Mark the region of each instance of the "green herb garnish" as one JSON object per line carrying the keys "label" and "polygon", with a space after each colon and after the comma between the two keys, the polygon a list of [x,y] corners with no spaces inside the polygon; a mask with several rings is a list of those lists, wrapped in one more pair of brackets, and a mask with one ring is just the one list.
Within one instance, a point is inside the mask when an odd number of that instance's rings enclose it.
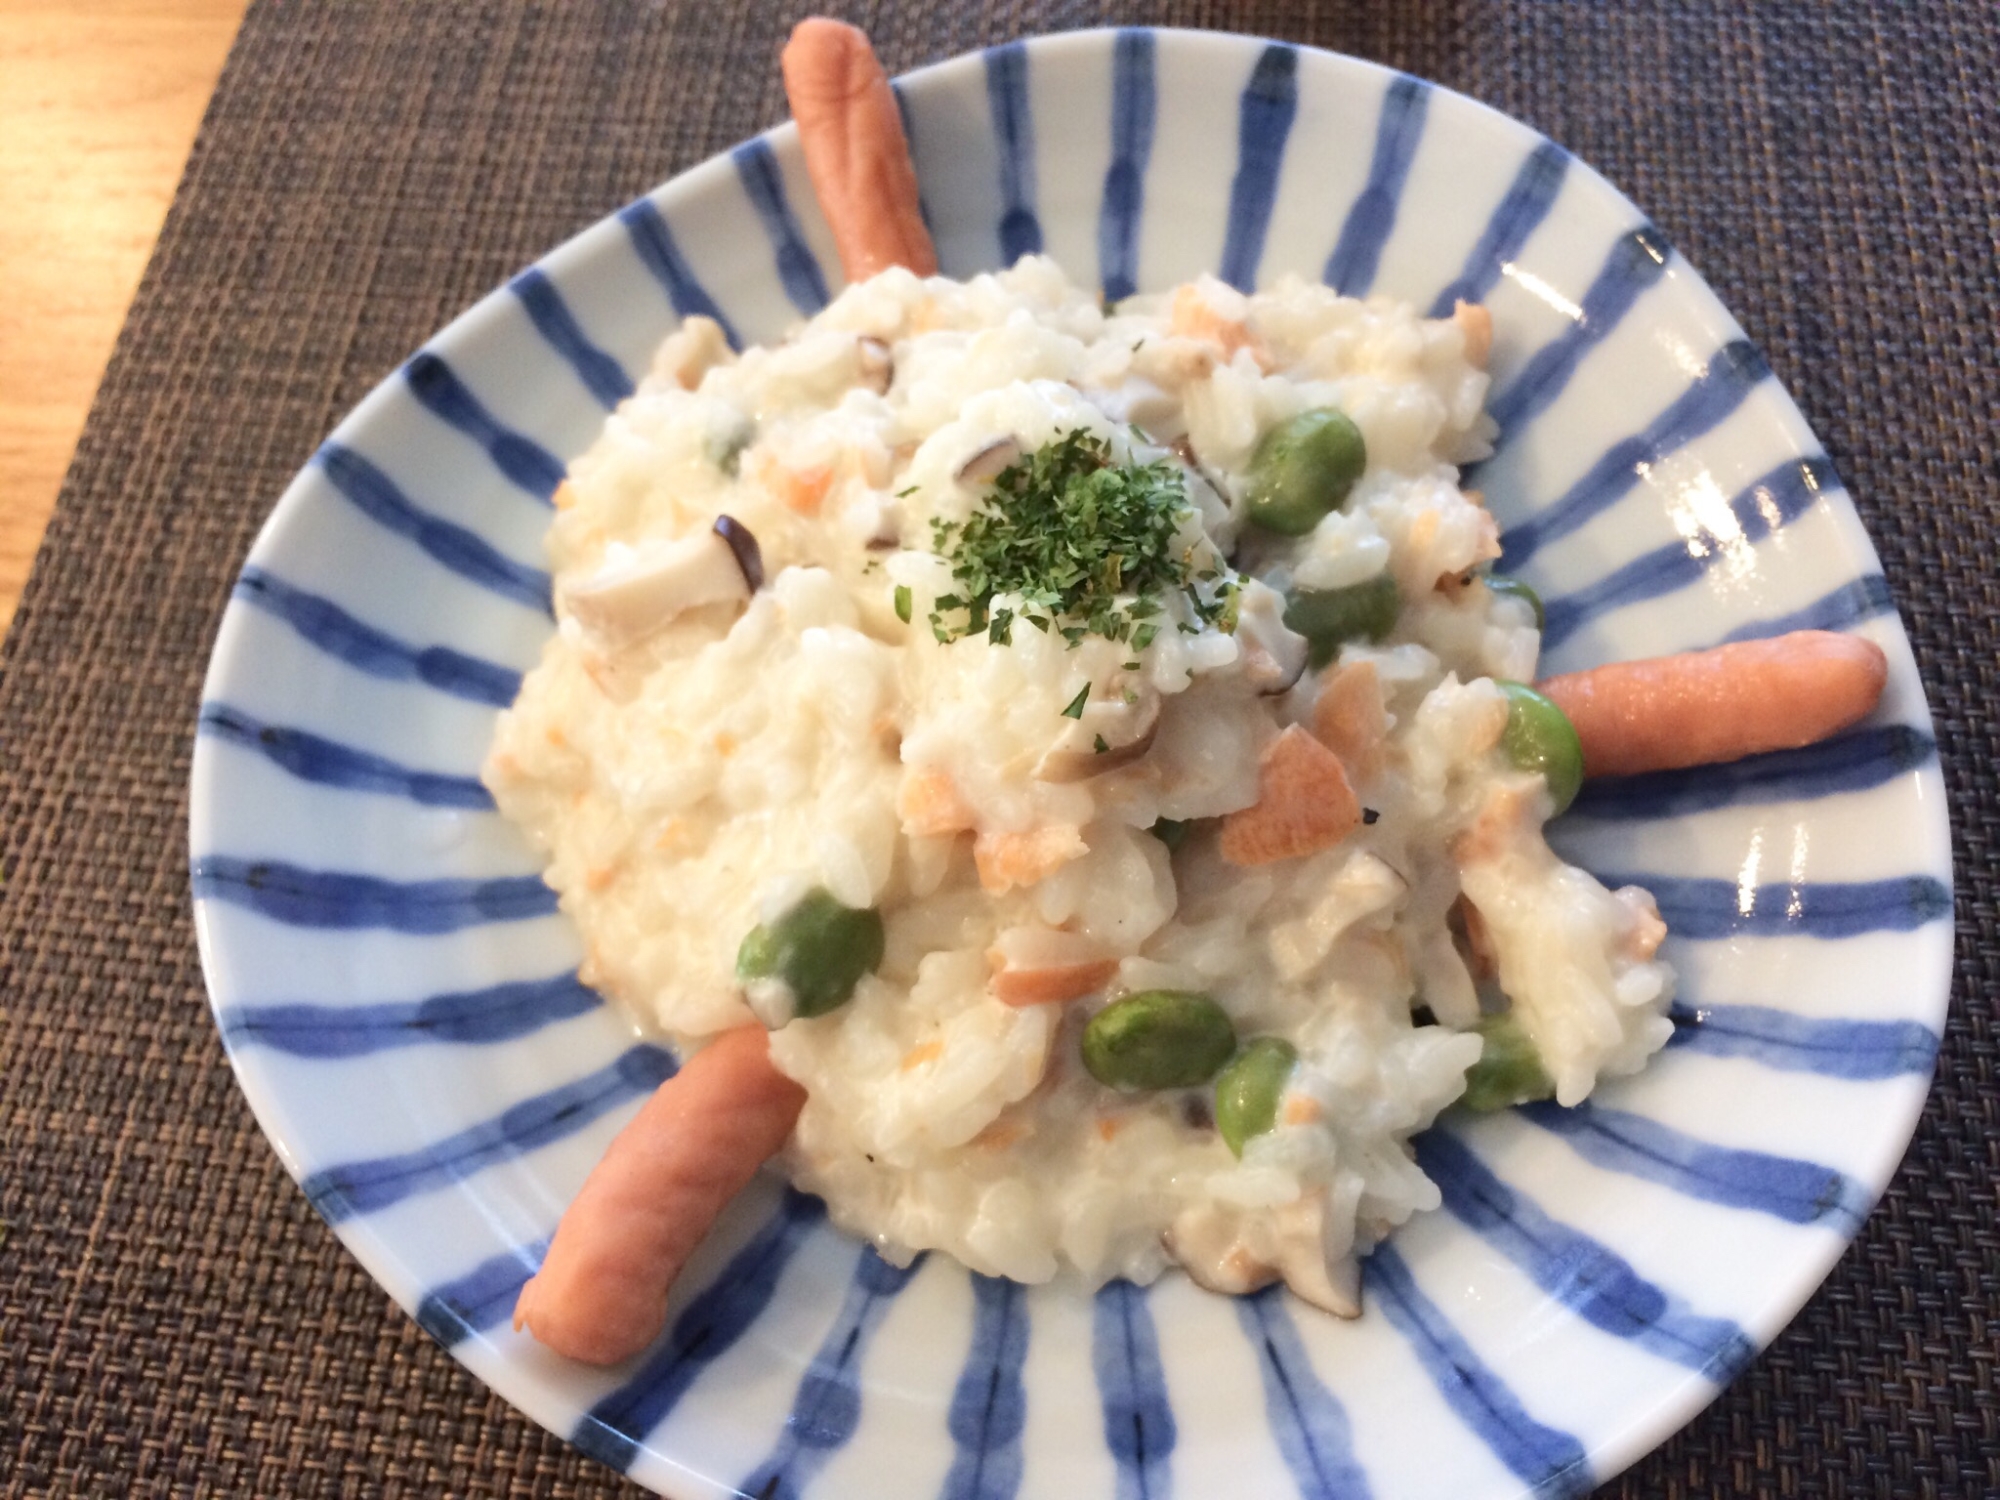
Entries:
{"label": "green herb garnish", "polygon": [[894,590],[894,610],[899,620],[906,624],[912,620],[912,596],[910,588],[904,585],[897,585]]}
{"label": "green herb garnish", "polygon": [[1090,687],[1087,682],[1077,694],[1062,711],[1062,717],[1080,720],[1089,695]]}
{"label": "green herb garnish", "polygon": [[[941,642],[983,632],[996,644],[1007,644],[1012,619],[1023,619],[1046,632],[1053,624],[1072,648],[1090,633],[1143,650],[1154,639],[1166,601],[1178,593],[1198,619],[1231,628],[1234,617],[1232,584],[1210,592],[1199,585],[1218,576],[1211,560],[1174,545],[1191,510],[1179,467],[1168,459],[1149,464],[1115,463],[1106,440],[1079,429],[1016,461],[997,476],[985,504],[963,523],[933,520],[933,549],[950,561],[959,589],[938,599],[929,620]],[[1001,593],[1020,596],[1019,611],[993,610],[992,600]]]}

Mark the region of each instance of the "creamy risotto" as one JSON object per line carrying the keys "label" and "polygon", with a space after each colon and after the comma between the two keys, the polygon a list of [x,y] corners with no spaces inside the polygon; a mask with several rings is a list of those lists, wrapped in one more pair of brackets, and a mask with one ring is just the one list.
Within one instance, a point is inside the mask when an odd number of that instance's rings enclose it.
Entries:
{"label": "creamy risotto", "polygon": [[1292,279],[1249,298],[1211,279],[1107,309],[1043,258],[961,283],[892,269],[849,289],[779,345],[733,353],[710,321],[685,322],[563,486],[550,539],[560,626],[499,729],[485,775],[504,813],[528,831],[587,947],[583,977],[686,1049],[751,1020],[770,1028],[772,1061],[808,1091],[784,1164],[842,1225],[897,1262],[934,1247],[994,1276],[1149,1280],[1177,1262],[1204,1286],[1237,1293],[1280,1279],[1324,1308],[1357,1311],[1356,1257],[1438,1195],[1405,1146],[1449,1104],[1583,1099],[1599,1077],[1636,1071],[1670,1033],[1659,918],[1643,890],[1609,890],[1549,852],[1541,826],[1573,792],[1579,764],[1568,724],[1532,691],[1539,640],[1533,595],[1489,573],[1496,525],[1458,469],[1490,452],[1482,314],[1436,320]]}

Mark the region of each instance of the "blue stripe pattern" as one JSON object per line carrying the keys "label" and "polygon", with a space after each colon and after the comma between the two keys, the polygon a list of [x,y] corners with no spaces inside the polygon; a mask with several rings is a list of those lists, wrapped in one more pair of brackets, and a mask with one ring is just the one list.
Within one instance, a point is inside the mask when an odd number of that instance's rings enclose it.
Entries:
{"label": "blue stripe pattern", "polygon": [[1434,1129],[1415,1139],[1416,1162],[1441,1190],[1445,1208],[1513,1262],[1545,1292],[1597,1328],[1701,1374],[1718,1385],[1726,1384],[1756,1353],[1755,1342],[1733,1321],[1693,1313],[1681,1300],[1638,1275],[1629,1263],[1599,1242],[1549,1217],[1526,1196],[1503,1182],[1459,1140],[1445,1130]]}
{"label": "blue stripe pattern", "polygon": [[1277,1284],[1253,1294],[1233,1299],[1238,1320],[1258,1355],[1267,1410],[1279,1450],[1304,1500],[1369,1500],[1371,1492],[1366,1475],[1353,1453],[1349,1420],[1312,1365],[1295,1324],[1285,1306],[1286,1288]]}
{"label": "blue stripe pattern", "polygon": [[421,510],[379,467],[343,444],[330,440],[322,446],[315,460],[334,488],[361,512],[393,534],[411,541],[425,554],[456,575],[508,599],[547,614],[552,614],[550,578],[546,572],[508,559],[474,531]]}
{"label": "blue stripe pattern", "polygon": [[1543,139],[1528,155],[1466,260],[1459,276],[1442,290],[1431,305],[1430,318],[1449,317],[1458,301],[1481,304],[1496,286],[1506,267],[1513,262],[1560,194],[1571,156],[1553,143]]}
{"label": "blue stripe pattern", "polygon": [[421,1299],[414,1315],[419,1326],[446,1350],[507,1321],[526,1281],[537,1272],[550,1244],[546,1238],[528,1245],[517,1247],[482,1262],[471,1271],[433,1290]]}
{"label": "blue stripe pattern", "polygon": [[1559,500],[1509,530],[1503,537],[1502,570],[1514,571],[1539,548],[1569,534],[1612,507],[1638,484],[1645,473],[1673,452],[1727,419],[1770,372],[1760,352],[1741,339],[1721,348],[1690,387],[1640,433],[1615,442]]}
{"label": "blue stripe pattern", "polygon": [[947,1427],[957,1449],[939,1500],[1012,1500],[1019,1490],[1023,1469],[1022,1437],[1026,1418],[1026,1396],[1023,1378],[1031,1331],[1021,1284],[1009,1280],[969,1272],[976,1305],[969,1355],[953,1391]]}
{"label": "blue stripe pattern", "polygon": [[438,355],[424,350],[410,359],[403,369],[404,381],[419,404],[481,446],[504,477],[527,493],[547,503],[566,473],[562,462],[537,442],[499,422],[449,365]]}
{"label": "blue stripe pattern", "polygon": [[252,566],[244,569],[235,586],[233,595],[284,622],[312,647],[366,674],[387,680],[418,682],[454,697],[498,707],[508,707],[518,694],[521,676],[510,668],[446,648],[413,646],[372,628],[324,597],[297,588],[265,570]]}
{"label": "blue stripe pattern", "polygon": [[1156,117],[1155,40],[1150,30],[1130,28],[1118,31],[1113,50],[1111,120],[1111,161],[1105,177],[1098,228],[1098,259],[1103,296],[1114,303],[1136,291],[1139,229],[1143,213],[1145,175],[1150,161]]}
{"label": "blue stripe pattern", "polygon": [[1941,1039],[1928,1027],[1912,1021],[1877,1022],[1810,1018],[1756,1005],[1702,1005],[1690,1008],[1676,1004],[1671,1014],[1676,1030],[1667,1045],[1713,1056],[1747,1058],[1772,1069],[1856,1081],[1930,1073]]}
{"label": "blue stripe pattern", "polygon": [[1027,84],[1028,61],[1026,47],[1019,41],[988,49],[983,55],[985,80],[999,161],[999,189],[1003,211],[998,230],[1003,265],[1010,266],[1022,256],[1041,252],[1045,241],[1035,205],[1036,188],[1033,119]]}
{"label": "blue stripe pattern", "polygon": [[1377,1246],[1365,1265],[1376,1303],[1407,1341],[1447,1404],[1510,1471],[1529,1484],[1536,1497],[1567,1497],[1587,1495],[1594,1483],[1585,1451],[1573,1435],[1536,1423],[1510,1389],[1484,1363],[1419,1287],[1393,1243]]}
{"label": "blue stripe pattern", "polygon": [[783,1272],[826,1213],[821,1201],[788,1188],[778,1211],[727,1264],[715,1282],[696,1296],[674,1323],[663,1345],[651,1356],[633,1378],[599,1400],[579,1422],[569,1440],[593,1458],[623,1473],[629,1470],[646,1435],[660,1424],[707,1370],[742,1337],[769,1305]]}
{"label": "blue stripe pattern", "polygon": [[1652,1182],[1689,1197],[1729,1207],[1757,1211],[1795,1224],[1820,1224],[1851,1237],[1872,1205],[1872,1196],[1863,1184],[1821,1164],[1759,1152],[1712,1145],[1642,1116],[1585,1103],[1567,1109],[1545,1102],[1517,1106],[1517,1114],[1564,1138],[1582,1157],[1601,1168]]}
{"label": "blue stripe pattern", "polygon": [[1245,293],[1254,290],[1275,200],[1284,151],[1298,110],[1297,51],[1288,45],[1271,44],[1261,52],[1239,102],[1238,153],[1227,213],[1225,242],[1219,268],[1220,278]]}
{"label": "blue stripe pattern", "polygon": [[315,1059],[352,1058],[425,1043],[487,1045],[527,1035],[597,1008],[600,997],[571,973],[538,980],[510,981],[478,989],[434,995],[419,1001],[350,1006],[285,1003],[228,1006],[217,1010],[217,1020],[226,1042],[232,1046],[258,1045],[291,1056]]}
{"label": "blue stripe pattern", "polygon": [[[917,146],[914,122],[908,99],[904,88],[898,80],[890,79],[890,86],[892,97],[897,107],[899,120],[913,166],[916,159]],[[935,228],[930,210],[919,180],[918,187],[918,205],[919,217],[927,232],[935,241]]]}
{"label": "blue stripe pattern", "polygon": [[1726,764],[1587,781],[1567,815],[1609,821],[1673,818],[1725,806],[1786,801],[1805,801],[1874,787],[1906,775],[1935,758],[1935,740],[1910,726],[1890,725],[1851,732],[1799,749],[1770,752]]}
{"label": "blue stripe pattern", "polygon": [[562,358],[597,402],[609,411],[633,393],[633,382],[620,363],[590,340],[552,280],[541,269],[533,267],[518,274],[508,286],[527,311],[530,321],[547,344]]}
{"label": "blue stripe pattern", "polygon": [[774,1451],[737,1487],[742,1494],[764,1500],[799,1500],[829,1456],[850,1441],[861,1423],[863,1400],[859,1371],[868,1345],[893,1301],[914,1276],[922,1257],[903,1269],[884,1261],[871,1247],[864,1247],[840,1311],[800,1383],[785,1428]]}
{"label": "blue stripe pattern", "polygon": [[1394,227],[1405,182],[1424,129],[1431,86],[1407,75],[1399,75],[1388,85],[1381,109],[1369,175],[1363,190],[1349,210],[1341,232],[1323,273],[1324,282],[1345,296],[1367,296],[1377,273],[1380,254]]}
{"label": "blue stripe pattern", "polygon": [[1841,939],[1880,931],[1909,931],[1952,915],[1951,892],[1935,878],[1916,875],[1864,882],[1790,882],[1746,887],[1731,879],[1600,873],[1598,878],[1610,888],[1636,883],[1651,891],[1670,932],[1679,940],[1713,940],[1739,936],[1804,936],[1821,939]]}
{"label": "blue stripe pattern", "polygon": [[1105,1440],[1116,1465],[1116,1500],[1165,1500],[1172,1486],[1169,1459],[1178,1437],[1146,1290],[1122,1279],[1107,1283],[1094,1298],[1092,1361],[1102,1403]]}
{"label": "blue stripe pattern", "polygon": [[829,300],[825,279],[818,261],[806,243],[790,205],[773,147],[761,136],[736,148],[731,154],[739,180],[760,221],[773,250],[777,274],[790,302],[808,318],[823,309]]}
{"label": "blue stripe pattern", "polygon": [[1572,326],[1540,349],[1509,384],[1490,401],[1489,410],[1504,439],[1510,439],[1552,403],[1569,382],[1587,354],[1615,328],[1641,295],[1663,277],[1673,249],[1663,234],[1650,224],[1644,224],[1617,239],[1600,271],[1584,294]]}
{"label": "blue stripe pattern", "polygon": [[1644,554],[1591,585],[1545,602],[1544,650],[1553,649],[1598,613],[1660,596],[1691,585],[1715,567],[1732,558],[1735,548],[1760,542],[1810,509],[1825,491],[1840,484],[1827,458],[1820,455],[1787,462],[1751,484],[1728,502],[1739,529],[1734,535],[1720,536],[1711,529]]}
{"label": "blue stripe pattern", "polygon": [[1894,612],[1895,606],[1884,574],[1865,575],[1840,586],[1814,602],[1786,615],[1751,623],[1732,631],[1722,639],[1726,642],[1765,638],[1808,629],[1843,630],[1874,617]]}
{"label": "blue stripe pattern", "polygon": [[486,1168],[570,1136],[612,1110],[646,1096],[673,1075],[676,1065],[670,1052],[642,1042],[605,1067],[558,1088],[522,1100],[498,1115],[438,1142],[407,1153],[340,1164],[310,1174],[300,1186],[330,1225],[378,1210],[419,1194],[469,1177]]}
{"label": "blue stripe pattern", "polygon": [[330,788],[370,792],[399,797],[426,806],[492,811],[492,797],[476,778],[413,770],[385,758],[299,729],[265,724],[225,704],[205,706],[198,721],[199,733],[258,753],[297,779]]}
{"label": "blue stripe pattern", "polygon": [[731,349],[742,349],[740,336],[724,312],[700,282],[679,247],[663,214],[651,199],[642,197],[619,211],[617,218],[627,231],[637,257],[664,290],[677,315],[683,319],[701,315],[716,321]]}
{"label": "blue stripe pattern", "polygon": [[274,860],[257,861],[210,854],[192,862],[191,883],[194,897],[231,903],[288,926],[319,929],[377,929],[431,936],[491,923],[510,922],[553,914],[557,909],[556,893],[534,875],[479,880],[453,879],[402,882],[342,872],[319,871]]}

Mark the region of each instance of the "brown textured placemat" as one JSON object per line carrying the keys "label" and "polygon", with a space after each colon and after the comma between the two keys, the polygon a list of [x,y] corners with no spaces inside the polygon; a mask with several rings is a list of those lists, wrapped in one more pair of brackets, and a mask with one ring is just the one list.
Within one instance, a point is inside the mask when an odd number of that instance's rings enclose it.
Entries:
{"label": "brown textured placemat", "polygon": [[[800,6],[684,0],[431,6],[264,0],[248,16],[98,400],[0,665],[0,1479],[5,1494],[613,1495],[631,1488],[506,1408],[421,1334],[347,1257],[282,1171],[233,1086],[203,1001],[186,897],[185,790],[198,684],[230,579],[275,495],[345,410],[445,319],[576,228],[782,115],[774,53]],[[2000,1495],[2000,1188],[2000,1080],[1997,1076],[2000,632],[1996,240],[2000,242],[2000,6],[1969,3],[1559,3],[1513,0],[1106,4],[990,3],[836,6],[874,32],[893,70],[1038,30],[1115,21],[1219,27],[1332,46],[1437,79],[1527,120],[1582,155],[1649,209],[1761,343],[1853,488],[1908,621],[1939,725],[1958,860],[1958,983],[1937,1086],[1906,1164],[1854,1247],[1794,1325],[1702,1417],[1603,1493],[1624,1496]]]}

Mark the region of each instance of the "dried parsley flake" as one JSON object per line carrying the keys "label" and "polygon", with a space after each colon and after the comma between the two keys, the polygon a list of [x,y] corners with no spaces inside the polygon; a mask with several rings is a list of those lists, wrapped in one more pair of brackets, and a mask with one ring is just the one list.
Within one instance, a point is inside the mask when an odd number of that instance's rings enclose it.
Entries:
{"label": "dried parsley flake", "polygon": [[[1115,463],[1106,440],[1079,428],[1016,461],[996,477],[985,503],[964,522],[933,520],[933,549],[950,562],[957,589],[938,598],[928,621],[940,642],[982,632],[995,644],[1008,645],[1016,618],[1044,631],[1055,628],[1072,648],[1090,633],[1143,651],[1156,636],[1168,601],[1178,594],[1200,621],[1233,624],[1233,583],[1211,590],[1203,586],[1219,577],[1212,561],[1174,545],[1192,508],[1179,466],[1166,459],[1151,464]],[[1018,595],[1019,607],[994,610],[993,599],[1002,594]]]}

